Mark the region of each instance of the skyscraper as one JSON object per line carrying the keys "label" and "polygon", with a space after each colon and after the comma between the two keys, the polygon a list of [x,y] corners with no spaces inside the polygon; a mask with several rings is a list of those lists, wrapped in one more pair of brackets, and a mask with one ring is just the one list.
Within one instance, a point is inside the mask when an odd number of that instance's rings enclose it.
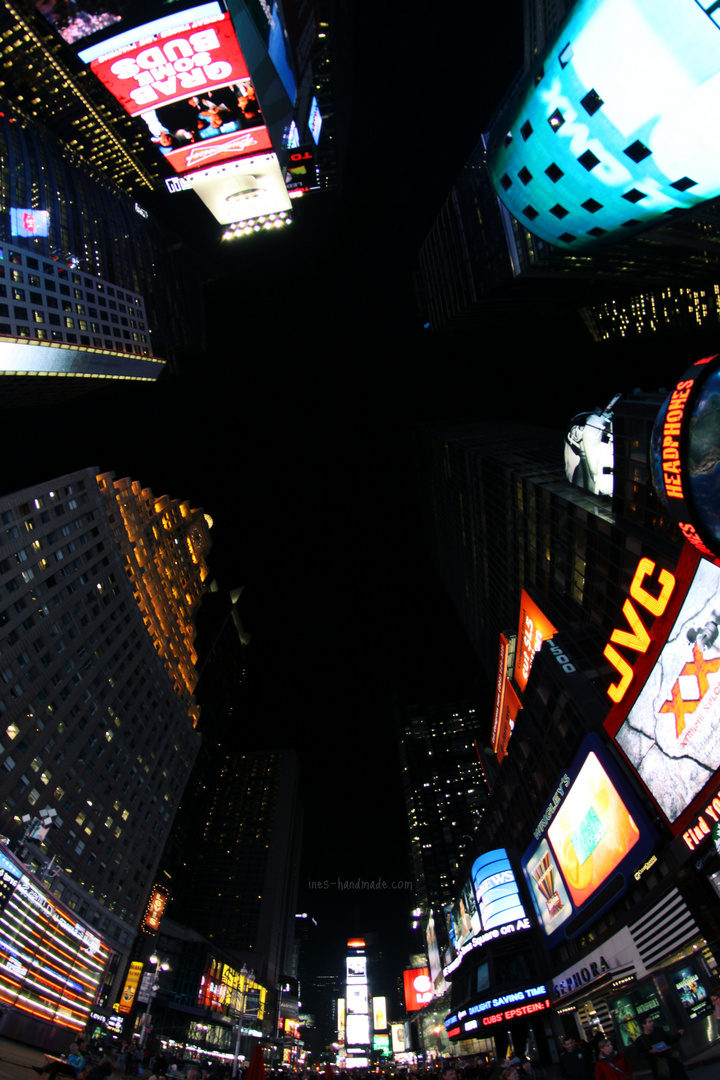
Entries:
{"label": "skyscraper", "polygon": [[223,753],[217,762],[201,813],[202,827],[198,847],[185,853],[187,862],[178,881],[171,911],[173,918],[187,924],[253,968],[265,986],[276,987],[284,976],[297,977],[294,936],[302,820],[302,810],[297,800],[298,762],[293,751]]}
{"label": "skyscraper", "polygon": [[410,834],[410,844],[418,904],[427,920],[431,910],[437,911],[451,902],[458,868],[470,847],[489,793],[489,788],[475,743],[484,736],[484,724],[468,701],[406,706],[395,699],[394,705],[404,790]]}
{"label": "skyscraper", "polygon": [[151,490],[87,468],[0,498],[0,624],[3,632],[0,713],[2,720],[0,796],[3,801],[5,830],[18,842],[25,822],[47,808],[56,814],[41,849],[29,848],[41,874],[50,872],[52,892],[103,933],[116,951],[117,982],[154,882],[158,862],[198,749],[192,647],[194,614],[207,573],[208,525],[203,514],[184,503],[153,497]]}

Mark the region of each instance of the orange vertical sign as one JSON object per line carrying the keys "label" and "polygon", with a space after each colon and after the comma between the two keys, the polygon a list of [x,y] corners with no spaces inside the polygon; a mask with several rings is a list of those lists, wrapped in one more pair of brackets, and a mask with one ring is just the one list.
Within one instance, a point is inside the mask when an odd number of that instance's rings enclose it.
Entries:
{"label": "orange vertical sign", "polygon": [[552,638],[557,631],[554,626],[530,597],[524,589],[522,590],[515,666],[514,673],[515,680],[521,691],[525,690],[535,653],[542,647],[543,641]]}

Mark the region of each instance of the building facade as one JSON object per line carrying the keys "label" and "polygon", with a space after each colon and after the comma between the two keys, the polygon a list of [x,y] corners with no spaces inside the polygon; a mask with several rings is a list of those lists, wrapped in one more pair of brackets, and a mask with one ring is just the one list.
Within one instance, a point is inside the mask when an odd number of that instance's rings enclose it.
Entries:
{"label": "building facade", "polygon": [[[707,574],[666,517],[650,482],[647,446],[661,395],[636,395],[595,419],[576,417],[567,435],[511,424],[428,425],[417,434],[417,454],[427,543],[487,674],[496,686],[498,773],[470,854],[457,876],[447,924],[452,946],[444,955],[444,975],[451,983],[451,1010],[446,1021],[447,1034],[462,1052],[531,1052],[549,1064],[557,1059],[558,1038],[600,1028],[630,1053],[644,1017],[687,1031],[682,1051],[691,1057],[716,1036],[708,994],[720,962],[720,911],[716,856],[694,818],[701,786],[687,785],[688,798],[673,811],[662,788],[683,786],[684,750],[651,776],[628,734],[641,703],[628,718],[616,712],[629,684],[642,704],[643,683],[669,640],[680,653],[691,615],[681,606]],[[605,468],[612,494],[595,494],[587,477],[581,488],[571,443],[578,449],[586,433],[601,429],[615,456]],[[678,742],[695,737],[676,720]],[[660,732],[667,705],[652,730]],[[709,765],[703,783],[711,783],[714,769]],[[636,672],[632,662],[647,652]]]}
{"label": "building facade", "polygon": [[[100,1003],[109,1006],[115,999],[129,952],[153,886],[158,863],[200,743],[195,729],[197,706],[185,676],[183,655],[169,657],[156,649],[153,620],[174,616],[179,634],[190,625],[206,571],[202,552],[209,546],[205,516],[183,504],[153,498],[150,491],[87,468],[0,499],[0,546],[2,653],[2,782],[4,831],[14,843],[21,843],[28,820],[33,828],[48,810],[54,824],[32,840],[25,837],[27,856],[55,895],[103,935],[115,952],[113,972]],[[156,581],[159,568],[165,576],[165,596]],[[168,543],[173,547],[175,567],[168,562]]]}

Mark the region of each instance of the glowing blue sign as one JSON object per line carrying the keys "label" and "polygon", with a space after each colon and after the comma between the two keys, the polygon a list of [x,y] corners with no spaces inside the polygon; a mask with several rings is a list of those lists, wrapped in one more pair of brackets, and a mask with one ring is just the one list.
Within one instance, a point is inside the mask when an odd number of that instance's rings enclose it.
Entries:
{"label": "glowing blue sign", "polygon": [[716,125],[720,107],[720,29],[710,12],[717,6],[706,0],[708,11],[695,0],[580,0],[524,89],[512,101],[491,134],[489,149],[490,176],[501,200],[518,221],[540,237],[562,247],[582,248],[602,238],[616,239],[647,226],[663,214],[720,196],[720,159],[716,151]]}

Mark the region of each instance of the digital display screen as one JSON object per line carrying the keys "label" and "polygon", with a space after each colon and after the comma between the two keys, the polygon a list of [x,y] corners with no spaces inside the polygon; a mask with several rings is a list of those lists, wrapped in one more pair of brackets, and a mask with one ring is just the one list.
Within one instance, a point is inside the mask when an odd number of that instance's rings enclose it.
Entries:
{"label": "digital display screen", "polygon": [[50,216],[48,211],[16,208],[10,207],[11,235],[21,237],[47,237],[49,233],[49,222]]}
{"label": "digital display screen", "polygon": [[[627,787],[598,736],[590,735],[583,741],[583,748],[570,769],[561,777],[551,801],[535,830],[535,841],[523,855],[522,865],[536,911],[546,935],[552,940],[561,934],[570,939],[581,932],[585,925],[582,916],[583,907],[606,886],[607,906],[626,890],[632,873],[652,851],[655,834],[640,804]],[[599,914],[593,904],[593,919]]]}
{"label": "digital display screen", "polygon": [[611,496],[613,492],[614,458],[613,416],[612,409],[619,395],[605,409],[579,414],[573,418],[565,436],[564,459],[566,477],[570,483],[593,494]]}
{"label": "digital display screen", "polygon": [[347,958],[346,962],[347,976],[348,981],[359,981],[366,982],[367,972],[367,958],[364,956],[352,956]]}
{"label": "digital display screen", "polygon": [[212,4],[189,10],[166,21],[162,19],[120,34],[80,54],[98,78],[129,113],[142,119],[148,127],[148,139],[179,174],[272,149],[257,95],[229,15]]}
{"label": "digital display screen", "polygon": [[485,931],[491,930],[527,917],[520,899],[517,883],[505,849],[496,849],[485,853],[478,857],[473,864],[471,873],[479,911],[481,928]]}
{"label": "digital display screen", "polygon": [[428,967],[404,970],[404,991],[406,1012],[417,1011],[433,1000],[433,988]]}
{"label": "digital display screen", "polygon": [[103,975],[111,955],[110,949],[94,932],[38,885],[4,852],[0,852],[0,1002],[4,1005],[78,1031],[84,1030],[91,1007],[95,1004]]}
{"label": "digital display screen", "polygon": [[312,98],[308,121],[308,128],[316,146],[319,142],[322,123],[322,116],[320,112],[319,106],[316,98]]}
{"label": "digital display screen", "polygon": [[677,208],[688,208],[720,194],[720,162],[715,151],[715,120],[720,110],[720,31],[716,6],[689,0],[582,0],[577,4],[494,128],[489,145],[490,174],[499,198],[522,225],[546,241],[571,250],[624,236]]}
{"label": "digital display screen", "polygon": [[614,736],[617,743],[670,823],[674,826],[720,767],[720,567],[700,558],[691,584],[665,645],[631,708]]}
{"label": "digital display screen", "polygon": [[346,1045],[370,1045],[370,1020],[369,1015],[356,1014],[352,1014],[348,1012],[346,1016]]}

